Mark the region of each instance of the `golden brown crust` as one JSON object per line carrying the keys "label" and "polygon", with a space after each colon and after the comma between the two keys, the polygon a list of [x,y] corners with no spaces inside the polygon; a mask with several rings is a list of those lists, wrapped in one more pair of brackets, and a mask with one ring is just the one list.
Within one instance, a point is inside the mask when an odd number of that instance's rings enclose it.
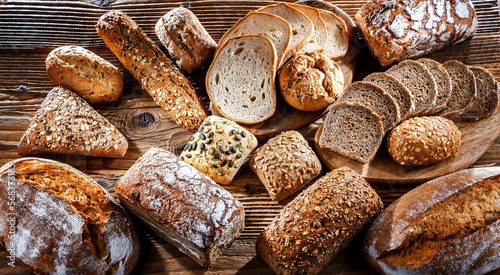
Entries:
{"label": "golden brown crust", "polygon": [[123,88],[123,81],[119,69],[110,63],[85,48],[77,46],[64,46],[55,49],[48,54],[46,61],[46,68],[49,78],[54,84],[66,87],[77,93],[92,104],[97,104],[110,103],[118,99],[122,92]]}
{"label": "golden brown crust", "polygon": [[132,19],[122,12],[113,10],[101,16],[96,26],[97,31],[99,35],[110,49],[118,58],[127,70],[131,72],[141,85],[166,112],[180,125],[193,132],[209,114],[203,102],[194,90],[191,84],[181,72],[160,49],[139,27]]}

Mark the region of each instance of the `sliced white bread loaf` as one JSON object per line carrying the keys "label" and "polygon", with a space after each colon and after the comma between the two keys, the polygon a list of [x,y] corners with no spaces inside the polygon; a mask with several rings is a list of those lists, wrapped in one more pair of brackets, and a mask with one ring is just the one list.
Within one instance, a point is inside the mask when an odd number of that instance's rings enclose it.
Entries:
{"label": "sliced white bread loaf", "polygon": [[282,18],[288,22],[292,30],[292,34],[288,52],[288,54],[283,61],[285,61],[299,50],[303,48],[311,39],[314,34],[314,27],[312,22],[304,13],[293,7],[288,4],[282,2],[277,4],[265,6],[257,10],[257,12],[263,12],[273,14]]}
{"label": "sliced white bread loaf", "polygon": [[339,154],[364,163],[368,163],[373,159],[381,144],[384,134],[382,119],[374,112],[369,108],[359,104],[346,102],[333,104],[323,124],[323,129],[319,141],[320,146]]}
{"label": "sliced white bread loaf", "polygon": [[341,18],[337,16],[333,13],[329,11],[319,9],[320,15],[324,22],[326,27],[327,33],[327,42],[322,54],[334,60],[338,60],[345,56],[347,52],[349,44],[349,38],[347,29],[346,24]]}
{"label": "sliced white bread loaf", "polygon": [[398,80],[394,77],[388,74],[384,73],[372,73],[362,80],[376,85],[385,90],[388,94],[392,96],[399,108],[399,121],[407,120],[411,115],[413,111],[413,99],[411,94],[407,88]]}
{"label": "sliced white bread loaf", "polygon": [[280,66],[288,52],[292,33],[292,29],[287,21],[280,17],[272,14],[260,12],[250,12],[243,18],[238,21],[232,28],[228,30],[220,40],[218,45],[223,45],[229,38],[242,35],[255,34],[264,36],[270,39],[274,44],[277,54],[279,67]]}
{"label": "sliced white bread loaf", "polygon": [[425,114],[434,107],[434,102],[436,101],[437,93],[437,85],[430,71],[423,65],[416,61],[411,60],[407,60],[401,62],[397,65],[390,68],[386,73],[390,74],[403,83],[411,93],[414,100],[414,112],[412,116],[417,116]]}
{"label": "sliced white bread loaf", "polygon": [[212,103],[219,113],[223,116],[238,123],[253,124],[261,122],[272,116],[276,108],[276,98],[275,79],[277,64],[276,52],[273,43],[269,38],[259,35],[246,35],[229,38],[220,48],[217,52],[206,76],[206,89]]}
{"label": "sliced white bread loaf", "polygon": [[302,12],[312,21],[314,28],[314,33],[312,37],[304,47],[298,51],[302,53],[309,52],[314,52],[321,53],[324,49],[328,40],[327,36],[327,32],[325,23],[321,17],[318,9],[312,7],[301,5],[293,4],[289,4]]}
{"label": "sliced white bread loaf", "polygon": [[477,95],[473,102],[470,110],[460,115],[460,119],[468,121],[472,121],[487,117],[491,115],[495,110],[498,104],[499,96],[499,90],[497,82],[491,73],[487,70],[481,67],[472,66],[468,68],[473,72],[476,81]]}
{"label": "sliced white bread loaf", "polygon": [[434,60],[426,58],[422,58],[417,61],[426,67],[430,71],[433,76],[437,86],[437,96],[436,101],[432,110],[427,114],[434,114],[439,112],[444,109],[447,105],[451,98],[452,88],[451,80],[449,75],[442,65],[438,62]]}

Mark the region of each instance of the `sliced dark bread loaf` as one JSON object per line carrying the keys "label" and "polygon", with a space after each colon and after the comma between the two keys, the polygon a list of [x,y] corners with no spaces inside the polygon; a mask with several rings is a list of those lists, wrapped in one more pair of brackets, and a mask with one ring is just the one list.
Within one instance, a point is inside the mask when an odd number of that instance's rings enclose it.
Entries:
{"label": "sliced dark bread loaf", "polygon": [[457,120],[458,116],[469,111],[475,98],[477,93],[476,88],[476,81],[473,72],[465,65],[461,61],[452,60],[444,63],[443,66],[447,71],[450,76],[452,83],[452,93],[451,98],[445,109],[440,112],[439,115],[453,120]]}
{"label": "sliced dark bread loaf", "polygon": [[476,82],[477,94],[475,99],[470,110],[460,115],[460,119],[470,121],[479,120],[477,119],[488,117],[493,113],[497,106],[499,98],[499,90],[498,85],[492,74],[487,70],[481,67],[468,67],[473,73],[475,77]]}
{"label": "sliced dark bread loaf", "polygon": [[422,58],[417,61],[426,67],[430,71],[433,76],[437,86],[437,96],[436,101],[433,108],[426,114],[434,114],[439,112],[444,109],[447,105],[451,98],[452,91],[452,87],[451,80],[449,75],[442,65],[438,62],[434,60],[426,58]]}
{"label": "sliced dark bread loaf", "polygon": [[381,144],[384,134],[383,126],[381,117],[371,110],[371,109],[356,103],[342,102],[333,105],[330,110],[323,124],[323,129],[319,141],[320,146],[336,153],[364,163],[369,163],[373,159]]}
{"label": "sliced dark bread loaf", "polygon": [[384,73],[372,73],[366,77],[363,81],[368,82],[374,84],[378,86],[387,92],[395,101],[399,108],[399,115],[398,122],[408,119],[411,115],[413,111],[413,101],[412,96],[408,89],[398,80],[394,77],[388,74]]}
{"label": "sliced dark bread loaf", "polygon": [[387,132],[397,124],[399,115],[399,108],[393,98],[379,86],[366,82],[355,82],[346,89],[338,102],[348,102],[361,104],[371,109],[381,117],[384,128],[384,132]]}
{"label": "sliced dark bread loaf", "polygon": [[406,60],[391,68],[385,72],[393,76],[403,83],[411,93],[414,100],[414,112],[411,116],[416,116],[424,114],[433,108],[437,93],[436,83],[432,75],[424,65],[412,60]]}

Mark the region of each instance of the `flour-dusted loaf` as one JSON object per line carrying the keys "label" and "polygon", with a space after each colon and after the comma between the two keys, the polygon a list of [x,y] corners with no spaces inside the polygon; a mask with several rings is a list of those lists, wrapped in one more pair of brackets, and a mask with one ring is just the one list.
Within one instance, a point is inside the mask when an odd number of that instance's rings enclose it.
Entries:
{"label": "flour-dusted loaf", "polygon": [[269,38],[259,35],[246,35],[229,38],[218,50],[213,62],[208,70],[205,81],[208,94],[213,105],[221,115],[238,123],[255,124],[264,121],[274,114],[276,107],[276,95],[275,78],[277,67],[277,59],[275,47]]}
{"label": "flour-dusted loaf", "polygon": [[232,121],[216,116],[209,116],[201,125],[193,136],[189,140],[180,156],[180,159],[190,164],[216,182],[223,184],[229,184],[252,151],[257,146],[258,142],[255,136],[247,130]]}
{"label": "flour-dusted loaf", "polygon": [[184,71],[190,74],[208,67],[213,58],[217,44],[206,30],[192,11],[183,7],[179,7],[171,10],[159,19],[155,27],[155,32],[161,42],[167,49],[171,57],[175,60],[177,65]]}
{"label": "flour-dusted loaf", "polygon": [[174,120],[178,124],[193,132],[208,115],[208,112],[204,103],[195,91],[189,81],[161,50],[140,28],[131,18],[121,11],[112,10],[101,16],[96,26],[97,32],[109,48],[117,57],[126,69],[131,72],[145,90],[152,96],[156,103],[162,107]]}
{"label": "flour-dusted loaf", "polygon": [[456,121],[461,114],[467,112],[472,108],[472,104],[477,94],[476,80],[474,74],[466,65],[459,61],[455,60],[451,60],[444,63],[443,66],[447,71],[450,76],[452,84],[452,94],[450,100],[447,105],[438,115],[444,116]]}
{"label": "flour-dusted loaf", "polygon": [[422,58],[417,60],[420,63],[426,67],[432,75],[436,83],[437,93],[436,100],[433,107],[428,114],[434,114],[439,112],[444,109],[447,105],[451,98],[452,92],[452,86],[451,79],[445,68],[438,62],[434,60],[427,58]]}
{"label": "flour-dusted loaf", "polygon": [[475,77],[477,94],[471,106],[470,110],[460,115],[459,119],[468,121],[472,121],[481,119],[490,116],[494,112],[497,107],[499,98],[499,90],[497,82],[492,74],[487,70],[481,67],[473,66],[469,68],[473,73]]}
{"label": "flour-dusted loaf", "polygon": [[349,34],[347,30],[346,24],[343,19],[339,17],[332,12],[326,10],[318,9],[320,14],[321,19],[325,22],[327,33],[327,42],[325,47],[322,52],[322,54],[334,60],[338,60],[345,56],[347,52],[349,44]]}
{"label": "flour-dusted loaf", "polygon": [[0,168],[0,243],[7,249],[14,252],[17,261],[30,270],[37,274],[130,274],[139,259],[140,248],[139,239],[132,223],[125,211],[104,188],[88,176],[70,166],[55,161],[36,158],[22,158],[9,162]]}
{"label": "flour-dusted loaf", "polygon": [[430,181],[419,186],[405,194],[383,211],[372,224],[367,233],[363,247],[364,256],[374,268],[382,274],[486,274],[500,267],[500,205],[500,170],[497,166],[488,168],[477,168],[459,171]]}
{"label": "flour-dusted loaf", "polygon": [[92,104],[100,104],[113,102],[118,99],[122,92],[123,88],[123,82],[121,74],[118,68],[85,48],[77,46],[63,46],[55,49],[48,54],[46,61],[46,70],[49,78],[55,85],[64,86],[77,93],[86,100]]}
{"label": "flour-dusted loaf", "polygon": [[65,88],[57,87],[51,90],[41,105],[20,141],[18,147],[18,153],[21,155],[54,153],[63,154],[76,154],[86,156],[119,158],[124,156],[128,148],[128,144],[127,140],[119,130],[84,100],[76,94]]}
{"label": "flour-dusted loaf", "polygon": [[302,53],[310,52],[314,52],[321,53],[324,49],[326,45],[328,40],[327,35],[327,31],[325,23],[321,17],[318,9],[309,6],[293,4],[288,4],[304,13],[311,21],[313,23],[314,31],[313,35],[304,47],[298,51]]}
{"label": "flour-dusted loaf", "polygon": [[268,38],[273,42],[277,55],[277,63],[279,68],[284,61],[283,59],[288,55],[290,42],[292,35],[292,30],[289,23],[279,16],[263,12],[250,12],[243,18],[238,21],[232,28],[227,31],[219,41],[219,45],[223,45],[229,38],[242,35],[255,34],[264,36]]}
{"label": "flour-dusted loaf", "polygon": [[153,147],[142,156],[136,162],[125,174],[116,185],[115,189],[122,203],[131,211],[140,218],[157,234],[204,267],[210,267],[240,233],[244,226],[244,210],[242,205],[227,191],[190,165],[182,161],[172,153],[165,150]]}
{"label": "flour-dusted loaf", "polygon": [[286,131],[272,138],[264,145],[255,150],[250,160],[250,165],[252,169],[266,188],[272,200],[278,201],[282,200],[301,189],[303,186],[318,176],[321,172],[321,164],[317,156],[302,135],[295,131]]}
{"label": "flour-dusted loaf", "polygon": [[356,103],[344,102],[333,104],[322,126],[322,132],[319,141],[319,145],[323,148],[330,150],[336,153],[364,163],[369,163],[375,156],[379,148],[385,133],[381,117],[368,107]]}
{"label": "flour-dusted loaf", "polygon": [[432,52],[462,41],[473,36],[478,24],[476,13],[471,0],[442,0],[438,1],[432,0],[415,1],[409,0],[378,0],[369,2],[359,9],[355,16],[356,22],[362,32],[370,50],[383,66],[387,66],[402,60],[419,57]]}
{"label": "flour-dusted loaf", "polygon": [[360,230],[382,211],[383,205],[379,196],[361,176],[347,166],[330,172],[313,184],[300,194],[283,209],[264,230],[257,240],[256,249],[257,253],[269,266],[277,274],[317,274],[347,246]]}

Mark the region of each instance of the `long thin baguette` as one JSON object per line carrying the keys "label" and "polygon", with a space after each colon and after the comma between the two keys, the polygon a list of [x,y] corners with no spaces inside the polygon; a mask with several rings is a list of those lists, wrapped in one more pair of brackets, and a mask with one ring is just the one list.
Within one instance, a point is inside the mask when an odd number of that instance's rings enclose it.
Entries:
{"label": "long thin baguette", "polygon": [[190,131],[194,131],[203,121],[209,115],[201,98],[197,95],[189,81],[161,50],[139,27],[134,21],[123,12],[113,10],[101,16],[96,26],[96,29],[99,35],[110,49],[118,58],[125,68],[130,71],[143,87],[154,99],[176,122]]}

